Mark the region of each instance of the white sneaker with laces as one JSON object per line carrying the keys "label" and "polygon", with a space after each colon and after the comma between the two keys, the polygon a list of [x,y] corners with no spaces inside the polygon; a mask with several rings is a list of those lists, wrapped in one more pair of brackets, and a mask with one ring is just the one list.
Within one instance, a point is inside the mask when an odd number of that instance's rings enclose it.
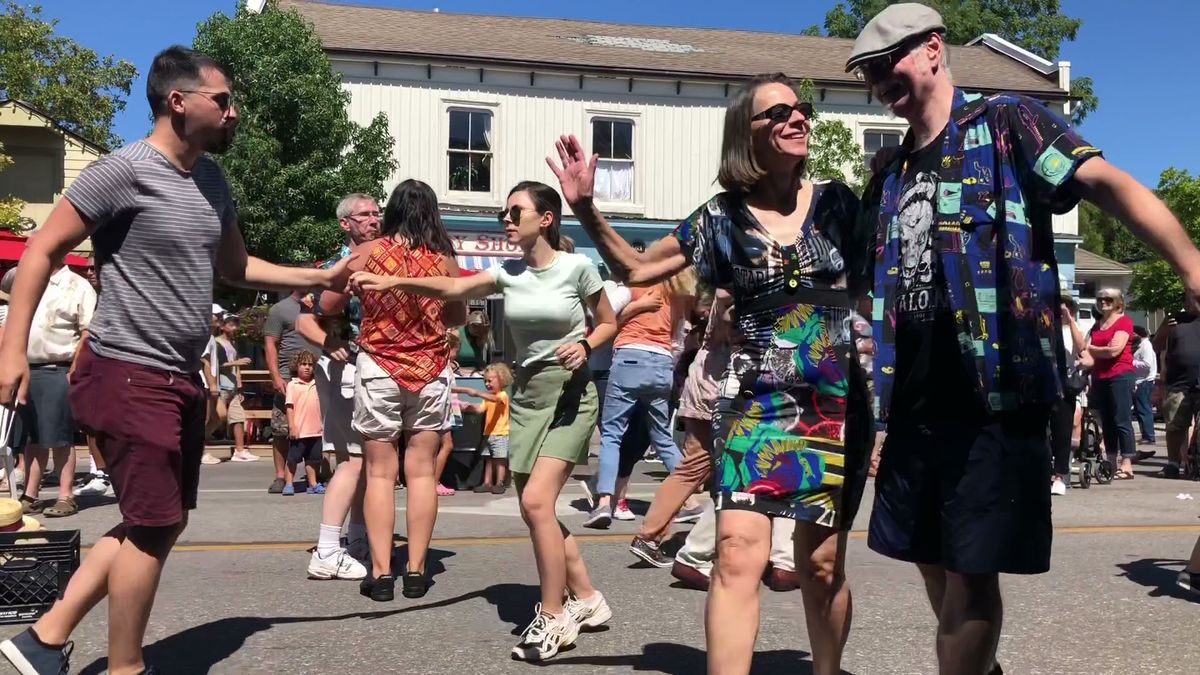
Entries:
{"label": "white sneaker with laces", "polygon": [[561,648],[573,644],[578,637],[579,625],[572,617],[569,612],[565,612],[561,618],[552,616],[541,611],[541,602],[535,606],[535,618],[522,634],[521,640],[511,651],[513,658],[525,661],[541,661],[549,659],[556,655]]}
{"label": "white sneaker with laces", "polygon": [[327,557],[323,558],[314,550],[307,569],[309,579],[326,580],[338,579],[345,580],[362,580],[368,575],[365,566],[350,556],[346,549],[339,549]]}
{"label": "white sneaker with laces", "polygon": [[575,623],[581,627],[594,628],[602,625],[611,619],[612,611],[601,592],[597,591],[592,597],[586,600],[582,600],[574,596],[570,597],[564,605],[565,610]]}
{"label": "white sneaker with laces", "polygon": [[1051,495],[1062,496],[1066,494],[1067,490],[1066,485],[1062,479],[1056,476],[1053,481],[1050,490]]}
{"label": "white sneaker with laces", "polygon": [[615,519],[621,521],[630,521],[635,520],[636,516],[629,508],[626,500],[622,499],[617,501],[616,507],[613,509],[612,516]]}
{"label": "white sneaker with laces", "polygon": [[109,478],[104,474],[93,474],[90,480],[86,483],[73,489],[74,496],[113,496],[113,489]]}
{"label": "white sneaker with laces", "polygon": [[221,460],[220,460],[207,451],[205,451],[201,459],[201,463],[205,465],[212,465],[219,464]]}
{"label": "white sneaker with laces", "polygon": [[252,462],[259,461],[259,458],[246,448],[242,450],[237,450],[232,453],[231,460],[235,462]]}

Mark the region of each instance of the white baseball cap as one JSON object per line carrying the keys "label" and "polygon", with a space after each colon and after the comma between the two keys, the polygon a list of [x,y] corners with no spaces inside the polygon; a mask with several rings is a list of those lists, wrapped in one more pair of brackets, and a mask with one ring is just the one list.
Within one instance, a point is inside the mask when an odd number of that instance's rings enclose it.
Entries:
{"label": "white baseball cap", "polygon": [[220,305],[216,303],[212,303],[212,314],[215,316],[220,316],[225,314],[226,310]]}

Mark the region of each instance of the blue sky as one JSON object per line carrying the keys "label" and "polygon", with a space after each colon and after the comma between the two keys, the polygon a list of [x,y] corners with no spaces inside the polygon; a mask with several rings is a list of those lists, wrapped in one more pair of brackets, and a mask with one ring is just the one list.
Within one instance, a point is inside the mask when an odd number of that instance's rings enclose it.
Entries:
{"label": "blue sky", "polygon": [[[1200,91],[1193,83],[1189,69],[1197,65],[1195,26],[1200,23],[1200,3],[1193,0],[1155,0],[1133,4],[1120,0],[1063,0],[1064,13],[1084,19],[1077,41],[1065,45],[1061,57],[1072,62],[1073,74],[1093,76],[1101,105],[1079,130],[1093,144],[1102,148],[1108,158],[1153,188],[1162,169],[1172,165],[1200,175],[1200,135],[1181,123],[1200,106]],[[835,0],[811,0],[789,3],[747,3],[730,12],[731,3],[712,0],[606,0],[597,4],[557,0],[432,0],[360,0],[360,4],[449,11],[553,16],[623,22],[782,31],[798,31],[821,20]],[[169,43],[190,43],[197,23],[215,12],[232,12],[235,0],[190,0],[175,2],[156,0],[41,0],[45,15],[60,18],[59,31],[100,52],[128,59],[144,75],[154,54]],[[147,131],[148,108],[144,98],[144,77],[139,77],[124,113],[118,118],[117,131],[127,140],[138,138]]]}

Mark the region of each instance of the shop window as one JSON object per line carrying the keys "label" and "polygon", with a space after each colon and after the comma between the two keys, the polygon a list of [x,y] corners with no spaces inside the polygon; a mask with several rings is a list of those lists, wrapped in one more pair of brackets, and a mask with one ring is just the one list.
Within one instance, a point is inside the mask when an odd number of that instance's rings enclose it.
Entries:
{"label": "shop window", "polygon": [[450,191],[489,193],[492,189],[491,173],[493,154],[492,145],[492,113],[487,111],[465,110],[449,110],[448,181]]}
{"label": "shop window", "polygon": [[872,159],[879,150],[889,147],[899,146],[902,142],[903,136],[902,132],[895,130],[868,130],[864,132],[864,160],[869,168]]}
{"label": "shop window", "polygon": [[595,119],[592,123],[592,152],[598,156],[595,178],[595,194],[598,199],[606,201],[632,201],[634,197],[633,123],[627,120]]}

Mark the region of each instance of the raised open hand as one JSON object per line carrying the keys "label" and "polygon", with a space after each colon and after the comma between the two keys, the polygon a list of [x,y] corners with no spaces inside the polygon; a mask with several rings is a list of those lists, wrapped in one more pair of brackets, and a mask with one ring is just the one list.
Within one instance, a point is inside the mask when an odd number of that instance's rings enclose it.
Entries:
{"label": "raised open hand", "polygon": [[594,195],[595,169],[598,155],[587,156],[579,140],[575,135],[562,135],[555,144],[561,165],[548,156],[545,160],[559,181],[562,194],[567,203],[572,206],[590,201]]}

